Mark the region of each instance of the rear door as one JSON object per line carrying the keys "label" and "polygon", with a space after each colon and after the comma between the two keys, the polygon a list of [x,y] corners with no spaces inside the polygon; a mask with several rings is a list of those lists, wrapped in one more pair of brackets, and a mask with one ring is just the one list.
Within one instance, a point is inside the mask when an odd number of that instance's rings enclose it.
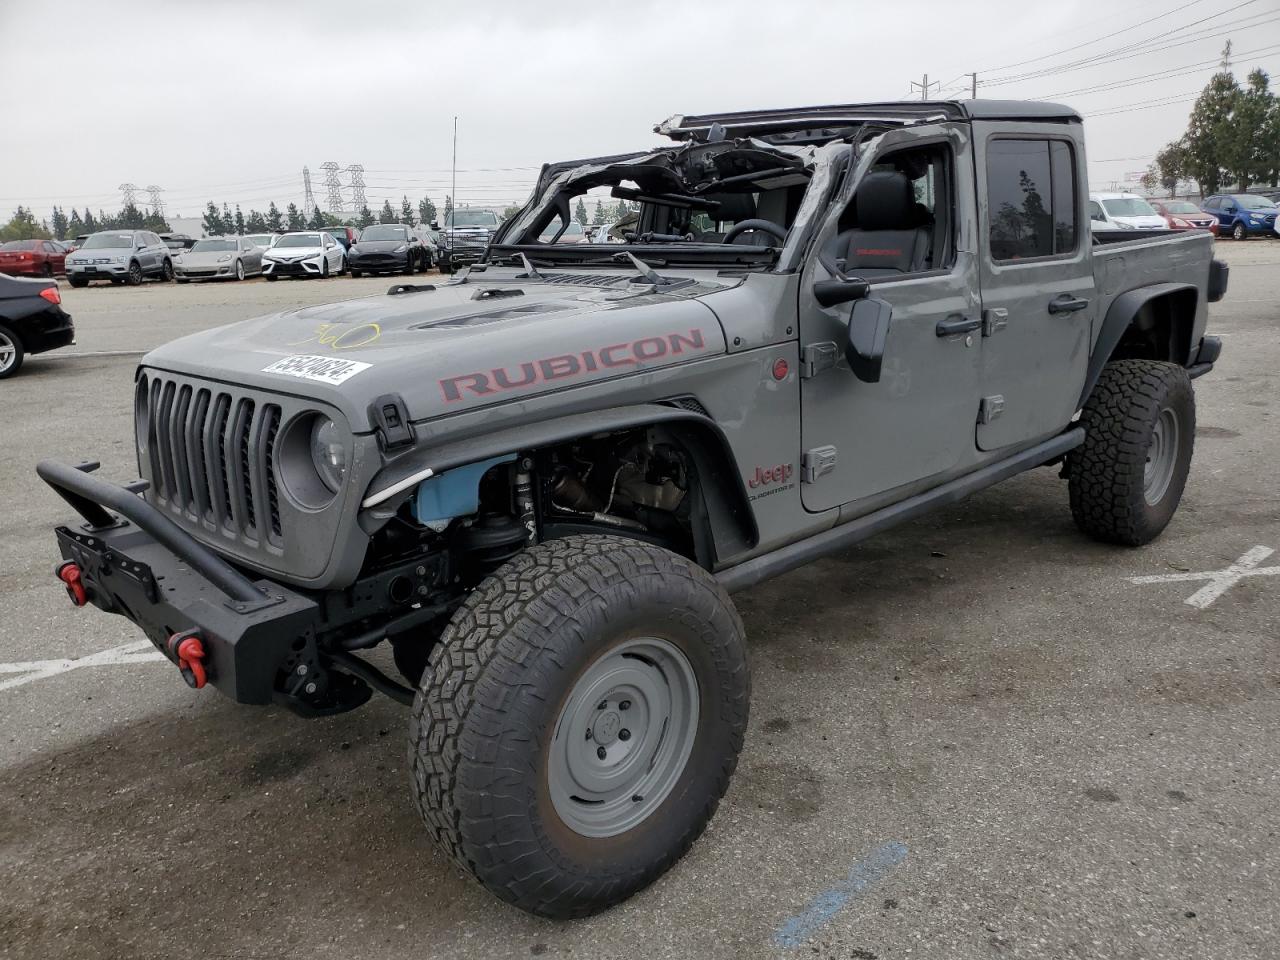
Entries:
{"label": "rear door", "polygon": [[1085,192],[1081,188],[1085,166],[1083,143],[1077,124],[974,123],[981,205],[979,254],[983,310],[982,391],[976,435],[978,448],[989,451],[1032,441],[1060,431],[1075,414],[1085,376],[1097,299],[1091,258]]}

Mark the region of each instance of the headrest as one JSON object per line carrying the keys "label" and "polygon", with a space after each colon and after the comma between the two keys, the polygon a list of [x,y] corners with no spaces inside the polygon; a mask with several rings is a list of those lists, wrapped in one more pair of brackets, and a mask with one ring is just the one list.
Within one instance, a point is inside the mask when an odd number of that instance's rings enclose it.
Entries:
{"label": "headrest", "polygon": [[710,211],[710,216],[717,221],[726,222],[738,222],[756,217],[756,206],[754,196],[750,193],[713,193],[706,195],[706,199],[719,202],[720,206],[716,210]]}
{"label": "headrest", "polygon": [[875,171],[867,175],[859,185],[856,192],[857,228],[863,230],[905,230],[917,226],[918,218],[912,184],[903,173],[896,171]]}

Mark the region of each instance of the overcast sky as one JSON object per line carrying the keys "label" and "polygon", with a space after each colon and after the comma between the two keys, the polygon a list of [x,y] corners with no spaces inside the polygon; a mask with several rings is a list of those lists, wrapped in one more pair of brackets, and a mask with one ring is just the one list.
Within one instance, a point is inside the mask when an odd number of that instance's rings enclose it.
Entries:
{"label": "overcast sky", "polygon": [[[679,0],[426,3],[144,0],[0,2],[0,216],[24,202],[45,218],[51,205],[118,209],[121,183],[162,186],[169,215],[195,216],[209,199],[253,208],[302,200],[302,166],[309,165],[318,202],[328,208],[321,163],[363,164],[370,207],[405,194],[441,202],[448,189],[453,115],[458,115],[458,192],[461,202],[500,204],[523,199],[540,162],[625,151],[657,143],[651,125],[673,113],[915,98],[910,81],[942,81],[946,97],[968,96],[968,71],[978,71],[981,97],[1059,99],[1086,114],[1091,178],[1096,189],[1144,168],[1158,148],[1183,131],[1190,106],[1229,37],[1234,43],[1238,79],[1252,67],[1280,68],[1280,7],[1275,0],[1149,0],[1128,4],[1095,0],[875,3],[808,0]],[[1085,58],[1103,58],[1082,69],[1062,69]]]}

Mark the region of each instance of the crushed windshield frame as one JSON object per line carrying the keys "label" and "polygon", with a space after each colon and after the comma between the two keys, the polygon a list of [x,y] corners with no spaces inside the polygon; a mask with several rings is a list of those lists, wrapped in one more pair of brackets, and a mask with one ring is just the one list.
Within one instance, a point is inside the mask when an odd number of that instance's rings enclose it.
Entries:
{"label": "crushed windshield frame", "polygon": [[[820,149],[807,145],[776,145],[753,139],[708,143],[698,142],[646,152],[545,168],[538,193],[505,226],[491,250],[494,261],[521,254],[586,264],[611,262],[614,255],[628,252],[670,263],[686,260],[757,267],[774,263],[788,243],[772,237],[766,245],[730,244],[696,237],[693,230],[665,233],[653,227],[655,221],[665,229],[671,211],[683,211],[691,217],[697,210],[710,211],[711,218],[720,203],[713,198],[729,194],[758,194],[769,189],[803,188],[798,203],[788,209],[789,234],[799,225],[809,191],[813,189]],[[570,244],[550,243],[559,220],[571,222],[571,202],[602,186],[609,188],[608,196],[637,201],[643,204],[635,233],[627,233],[623,242],[603,244],[592,240]],[[715,222],[738,223],[755,218],[740,216]],[[668,213],[657,217],[653,212],[665,209]]]}

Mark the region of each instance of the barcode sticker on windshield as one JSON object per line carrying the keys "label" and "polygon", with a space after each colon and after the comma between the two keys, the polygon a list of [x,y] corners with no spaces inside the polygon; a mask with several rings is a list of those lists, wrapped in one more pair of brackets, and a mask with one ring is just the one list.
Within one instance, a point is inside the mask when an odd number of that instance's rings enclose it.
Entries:
{"label": "barcode sticker on windshield", "polygon": [[369,363],[323,356],[299,355],[281,359],[264,368],[263,372],[279,374],[331,384],[341,384],[353,376],[370,367]]}

